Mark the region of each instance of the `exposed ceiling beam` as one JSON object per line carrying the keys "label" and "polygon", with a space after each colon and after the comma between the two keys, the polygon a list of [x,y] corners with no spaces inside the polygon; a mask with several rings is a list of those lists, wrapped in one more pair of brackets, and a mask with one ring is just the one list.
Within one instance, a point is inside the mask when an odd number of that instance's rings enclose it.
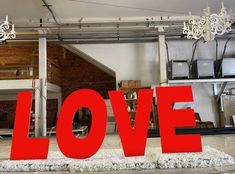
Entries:
{"label": "exposed ceiling beam", "polygon": [[[182,34],[183,22],[188,20],[190,16],[181,16],[165,17],[161,17],[145,18],[141,17],[137,18],[108,19],[103,21],[91,19],[84,19],[76,23],[63,23],[57,24],[49,22],[42,23],[43,25],[42,27],[38,25],[39,23],[32,22],[25,25],[21,23],[16,23],[17,38],[6,43],[18,43],[20,42],[25,43],[37,41],[39,37],[46,37],[49,43],[75,43],[79,44],[90,43],[110,43],[133,42],[155,42],[160,34],[157,29],[159,27],[164,27],[165,29],[164,33],[167,39],[184,39],[184,36]],[[222,38],[235,37],[235,32],[232,32],[217,38]],[[36,32],[39,29],[46,29],[51,31],[45,34],[40,34]],[[44,1],[47,7],[51,10],[51,6],[47,4],[45,0],[41,0]],[[233,31],[235,28],[235,26],[233,26]]]}
{"label": "exposed ceiling beam", "polygon": [[[131,38],[119,38],[119,40],[116,38],[110,38],[102,39],[104,38],[96,39],[91,39],[93,38],[85,39],[86,38],[80,39],[79,38],[73,39],[63,39],[62,41],[58,39],[47,39],[48,43],[57,44],[102,44],[121,43],[134,43],[153,42],[157,42],[158,40],[158,36],[154,37],[152,37],[146,38],[147,37]],[[27,45],[36,44],[38,43],[38,39],[25,39],[21,40],[8,40],[6,41],[1,43],[0,46],[9,45]],[[166,36],[166,39],[169,40],[189,40],[184,37],[176,36]],[[225,35],[226,36],[218,37],[217,38],[218,40],[222,40],[230,38],[235,38],[234,34],[233,36]]]}

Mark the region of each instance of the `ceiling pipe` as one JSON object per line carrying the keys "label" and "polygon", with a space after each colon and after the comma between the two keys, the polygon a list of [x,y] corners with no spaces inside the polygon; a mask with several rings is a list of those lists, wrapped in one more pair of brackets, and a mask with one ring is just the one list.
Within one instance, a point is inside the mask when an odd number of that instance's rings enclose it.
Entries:
{"label": "ceiling pipe", "polygon": [[[149,30],[151,31],[137,31],[139,32],[129,31],[119,32],[118,34],[115,32],[81,32],[57,33],[57,32],[46,34],[38,34],[34,33],[30,34],[26,33],[20,33],[18,34],[16,39],[13,40],[22,40],[20,41],[29,40],[36,40],[40,37],[43,37],[48,39],[48,41],[55,40],[60,40],[58,41],[67,40],[91,40],[93,39],[98,40],[111,39],[116,39],[119,37],[120,39],[125,38],[125,39],[130,38],[128,39],[137,38],[141,39],[152,38],[157,38],[159,34],[155,31]],[[174,37],[182,38],[182,32],[180,31],[176,31],[166,30],[164,34],[165,34],[166,38],[176,38]],[[229,37],[235,37],[235,33],[234,32],[221,36],[217,36],[218,39],[225,39]],[[58,38],[58,34],[60,34],[60,38]]]}
{"label": "ceiling pipe", "polygon": [[60,25],[59,22],[58,22],[56,17],[52,9],[51,10],[51,5],[50,5],[45,1],[47,0],[42,0],[42,2],[43,2],[45,7],[48,9],[52,16],[54,20],[57,25]]}
{"label": "ceiling pipe", "polygon": [[[78,38],[80,37],[74,38],[65,38],[62,40],[57,39],[59,38],[48,38],[48,43],[59,44],[100,44],[123,43],[133,43],[152,42],[157,42],[158,37],[157,35],[153,37],[120,37],[119,40],[115,37],[95,38],[89,37],[91,38]],[[7,41],[3,44],[1,45],[21,45],[34,44],[38,42],[37,38],[33,38],[29,39],[30,38],[25,39],[21,39],[19,38],[15,40],[9,40]],[[183,38],[178,35],[174,35],[168,36],[166,34],[166,38],[169,42],[169,40],[188,40],[185,38]],[[226,36],[222,36],[224,37],[219,37],[216,39],[226,39]],[[235,36],[233,37],[234,39],[235,37]]]}
{"label": "ceiling pipe", "polygon": [[[155,39],[131,39],[119,40],[115,39],[105,40],[92,40],[88,41],[80,40],[71,40],[73,41],[67,40],[60,41],[56,40],[48,40],[48,43],[55,44],[87,44],[104,44],[121,43],[138,43],[153,42],[157,42],[157,38],[153,38]],[[0,46],[13,45],[28,45],[37,44],[38,42],[38,40],[28,40],[30,41],[20,42],[22,41],[14,42],[7,42],[1,45],[0,43]]]}

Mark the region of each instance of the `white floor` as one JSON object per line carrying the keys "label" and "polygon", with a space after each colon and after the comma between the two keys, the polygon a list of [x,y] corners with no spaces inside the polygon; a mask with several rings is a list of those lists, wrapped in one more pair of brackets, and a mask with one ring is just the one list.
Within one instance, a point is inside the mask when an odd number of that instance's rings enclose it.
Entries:
{"label": "white floor", "polygon": [[[228,154],[234,157],[235,159],[235,135],[219,135],[215,136],[204,136],[202,137],[203,141],[203,146],[210,146],[219,150],[223,151]],[[140,171],[112,172],[113,174],[117,174],[124,173],[122,174],[139,173],[143,174],[148,173],[156,173],[156,172],[161,174],[170,173],[178,174],[185,173],[198,173],[202,174],[207,173],[217,173],[230,174],[234,173],[235,174],[235,165],[233,166],[227,167],[197,169],[186,169],[168,170],[146,171]],[[116,148],[114,149],[121,148],[121,146],[120,139],[118,135],[107,135],[104,142],[102,146],[102,149],[111,149]],[[11,143],[11,139],[2,139],[4,140],[0,140],[0,160],[4,160],[9,159],[10,153]],[[147,142],[147,148],[160,147],[160,139],[158,138],[150,138]],[[50,150],[51,152],[55,151],[59,151],[56,141],[55,137],[50,138]],[[104,172],[101,174],[107,174],[111,172],[109,172]],[[60,172],[63,173],[65,172]]]}

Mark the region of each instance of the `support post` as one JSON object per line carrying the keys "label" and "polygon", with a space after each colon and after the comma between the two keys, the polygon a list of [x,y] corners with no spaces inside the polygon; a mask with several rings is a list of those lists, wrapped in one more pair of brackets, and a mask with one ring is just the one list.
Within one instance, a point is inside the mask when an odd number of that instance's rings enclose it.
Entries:
{"label": "support post", "polygon": [[62,104],[62,93],[58,93],[57,104],[57,108],[58,110],[57,115],[58,117]]}
{"label": "support post", "polygon": [[222,94],[223,94],[224,91],[227,85],[227,82],[224,82],[218,94],[217,93],[216,102],[219,102],[220,99]]}
{"label": "support post", "polygon": [[215,97],[215,99],[218,94],[218,84],[214,83],[213,85],[213,89],[214,97]]}
{"label": "support post", "polygon": [[37,137],[41,135],[41,126],[40,122],[41,118],[41,84],[40,80],[36,80],[35,85],[35,136]]}
{"label": "support post", "polygon": [[164,28],[163,27],[159,27],[158,29],[159,35],[158,43],[158,47],[159,55],[158,53],[159,58],[160,72],[160,85],[163,86],[168,86],[167,69],[167,52],[165,40]]}
{"label": "support post", "polygon": [[[40,119],[38,123],[40,128],[39,136],[46,136],[47,130],[47,124],[46,120],[47,112],[47,39],[45,38],[39,38],[39,78],[41,82],[41,91],[37,90],[39,91],[41,96],[40,98],[41,104],[40,115]],[[40,95],[36,93],[38,92],[35,93],[38,95]]]}

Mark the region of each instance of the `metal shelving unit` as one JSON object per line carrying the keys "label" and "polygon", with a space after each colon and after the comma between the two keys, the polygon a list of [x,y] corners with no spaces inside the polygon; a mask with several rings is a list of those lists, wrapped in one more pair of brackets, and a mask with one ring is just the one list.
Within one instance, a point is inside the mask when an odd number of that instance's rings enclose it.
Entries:
{"label": "metal shelving unit", "polygon": [[[168,84],[171,85],[190,85],[201,84],[212,85],[214,89],[214,95],[217,103],[218,102],[219,103],[220,98],[226,88],[228,84],[235,84],[235,78],[216,78],[214,79],[182,79],[172,80],[168,80]],[[176,128],[176,133],[179,134],[193,134],[210,135],[229,134],[235,134],[235,127],[230,127],[228,128],[223,128],[203,129],[193,129],[177,130]],[[158,130],[156,131],[149,131],[149,137],[159,137],[160,135]]]}
{"label": "metal shelving unit", "polygon": [[231,83],[235,83],[235,78],[221,78],[217,79],[188,79],[172,80],[168,80],[168,84],[201,84],[199,83],[208,84],[218,84]]}
{"label": "metal shelving unit", "polygon": [[214,93],[215,99],[216,97],[216,102],[218,102],[221,96],[226,88],[228,84],[235,84],[235,78],[217,78],[213,79],[186,79],[172,80],[168,80],[168,84],[171,85],[177,85],[187,84],[185,85],[191,84],[189,85],[198,84],[204,84],[213,85]]}

